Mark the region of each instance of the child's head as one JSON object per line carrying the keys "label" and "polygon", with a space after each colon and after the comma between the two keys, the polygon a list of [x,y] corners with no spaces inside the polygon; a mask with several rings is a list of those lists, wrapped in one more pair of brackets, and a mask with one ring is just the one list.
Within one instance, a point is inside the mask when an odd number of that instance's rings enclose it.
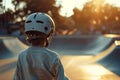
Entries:
{"label": "child's head", "polygon": [[55,31],[55,25],[53,19],[48,15],[44,13],[33,13],[31,14],[30,14],[27,18],[25,22],[25,29],[26,39],[28,42],[34,46],[41,46],[45,47],[48,46],[49,43]]}

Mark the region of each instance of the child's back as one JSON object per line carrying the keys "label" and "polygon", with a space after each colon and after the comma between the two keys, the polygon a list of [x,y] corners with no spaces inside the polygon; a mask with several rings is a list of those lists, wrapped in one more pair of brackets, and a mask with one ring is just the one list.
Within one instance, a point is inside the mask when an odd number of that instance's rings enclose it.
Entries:
{"label": "child's back", "polygon": [[24,51],[20,53],[17,64],[16,72],[14,78],[14,80],[68,80],[65,75],[63,67],[59,57],[57,53],[53,51],[46,48],[48,46],[53,34],[54,30],[54,23],[48,15],[41,13],[35,13],[31,15],[30,15],[26,21],[25,30],[26,37],[27,41],[32,45],[29,48]]}

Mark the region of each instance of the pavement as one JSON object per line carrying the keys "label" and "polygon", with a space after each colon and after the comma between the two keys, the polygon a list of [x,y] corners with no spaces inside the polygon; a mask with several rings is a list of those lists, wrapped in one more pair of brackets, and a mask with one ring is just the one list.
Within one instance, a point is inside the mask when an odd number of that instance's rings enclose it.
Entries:
{"label": "pavement", "polygon": [[[119,40],[115,40],[112,38],[107,38],[103,36],[94,36],[87,37],[89,36],[84,36],[79,38],[77,37],[67,37],[69,38],[61,37],[57,37],[53,39],[54,41],[55,42],[50,44],[50,48],[58,52],[59,52],[65,70],[66,75],[72,80],[120,80],[120,75],[119,77],[120,72],[119,68],[120,66],[119,62],[120,58],[120,47],[119,49],[120,42]],[[18,38],[14,37],[2,37],[4,36],[0,37],[0,80],[13,80],[13,78],[16,66],[17,59],[20,51],[21,51],[27,48],[28,46],[20,41]],[[63,49],[64,50],[60,52],[59,51]],[[86,49],[83,49],[84,48]],[[93,52],[95,53],[92,53]]]}
{"label": "pavement", "polygon": [[88,63],[90,64],[86,63],[80,63],[78,60],[82,58],[90,58],[87,56],[88,57],[84,56],[73,56],[75,57],[71,56],[71,59],[69,56],[69,61],[67,57],[65,57],[62,59],[64,66],[65,71],[68,76],[71,80],[120,80],[120,77],[114,73],[110,71],[101,65],[96,63]]}
{"label": "pavement", "polygon": [[[65,57],[61,57],[62,62],[64,67],[65,73],[71,80],[120,80],[120,77],[114,73],[110,71],[101,65],[97,63],[80,63],[79,60],[86,58],[86,59],[92,57],[90,56],[63,56]],[[14,58],[0,60],[0,80],[13,80],[13,78],[15,70],[17,58],[18,57]]]}

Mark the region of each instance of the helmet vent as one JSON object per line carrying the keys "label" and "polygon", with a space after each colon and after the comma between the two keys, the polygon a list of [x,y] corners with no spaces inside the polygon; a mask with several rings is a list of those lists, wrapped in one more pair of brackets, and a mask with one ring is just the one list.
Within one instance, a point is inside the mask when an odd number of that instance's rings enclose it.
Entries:
{"label": "helmet vent", "polygon": [[48,27],[45,27],[44,30],[47,31],[48,31]]}
{"label": "helmet vent", "polygon": [[34,20],[36,18],[37,14],[35,14],[34,16]]}
{"label": "helmet vent", "polygon": [[33,27],[32,29],[34,29]]}
{"label": "helmet vent", "polygon": [[31,23],[33,21],[29,20],[27,21],[25,22],[27,23]]}
{"label": "helmet vent", "polygon": [[35,21],[38,23],[45,23],[43,21],[39,20]]}

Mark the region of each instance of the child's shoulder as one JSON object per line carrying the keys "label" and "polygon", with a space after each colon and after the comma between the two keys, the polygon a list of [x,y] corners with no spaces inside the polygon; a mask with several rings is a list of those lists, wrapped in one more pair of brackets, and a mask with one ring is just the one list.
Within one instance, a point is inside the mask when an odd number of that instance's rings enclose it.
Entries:
{"label": "child's shoulder", "polygon": [[58,53],[57,52],[50,49],[46,49],[47,52],[52,55],[57,56],[58,56]]}
{"label": "child's shoulder", "polygon": [[46,49],[47,52],[50,56],[55,57],[59,57],[59,54],[55,51],[48,49]]}
{"label": "child's shoulder", "polygon": [[19,57],[22,57],[27,54],[27,49],[24,50],[19,53]]}

